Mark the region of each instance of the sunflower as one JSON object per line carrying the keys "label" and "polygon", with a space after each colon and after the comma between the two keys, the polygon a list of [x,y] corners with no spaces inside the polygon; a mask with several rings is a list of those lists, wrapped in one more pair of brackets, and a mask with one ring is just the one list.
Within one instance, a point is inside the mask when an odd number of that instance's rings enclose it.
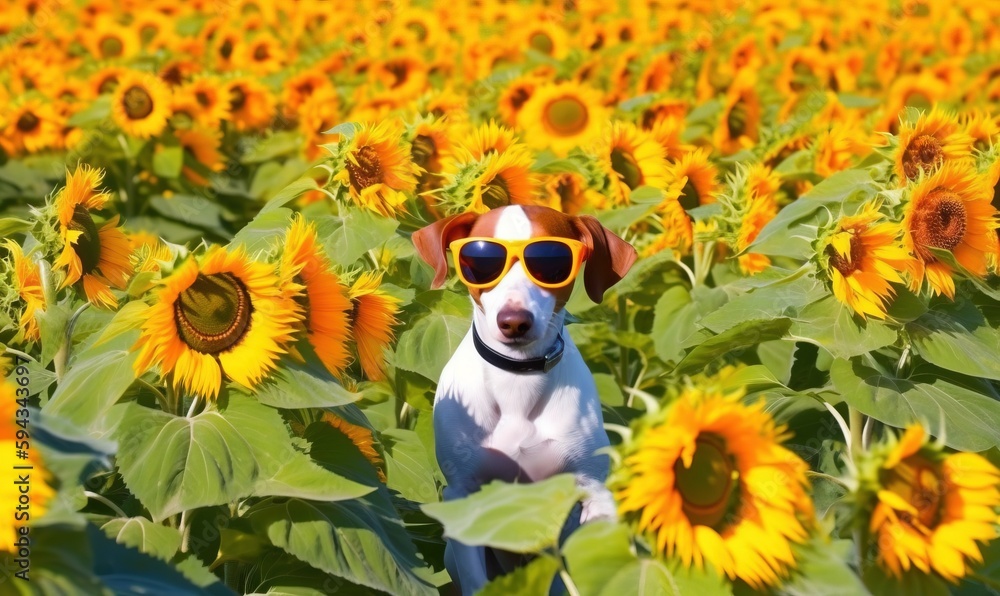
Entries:
{"label": "sunflower", "polygon": [[497,110],[502,120],[510,126],[516,126],[520,112],[524,105],[531,97],[535,91],[545,80],[532,74],[519,77],[511,81],[501,93],[498,100]]}
{"label": "sunflower", "polygon": [[907,74],[896,77],[889,89],[889,97],[883,110],[883,116],[875,125],[876,130],[896,133],[899,129],[899,114],[906,106],[930,111],[936,102],[946,97],[949,93],[948,85],[928,71],[922,71],[918,74]]}
{"label": "sunflower", "polygon": [[13,285],[17,290],[24,308],[19,321],[19,326],[23,333],[23,338],[30,342],[37,342],[40,338],[39,327],[36,314],[45,310],[45,301],[39,265],[24,255],[20,246],[12,240],[8,239],[4,244],[10,254],[11,260],[10,264],[13,274]]}
{"label": "sunflower", "polygon": [[195,122],[203,129],[217,129],[221,121],[229,119],[232,99],[230,95],[230,89],[218,79],[213,77],[200,77],[181,87],[174,93],[192,97],[197,108],[194,115]]}
{"label": "sunflower", "polygon": [[243,131],[261,128],[267,126],[274,117],[276,109],[276,101],[270,90],[256,79],[249,77],[240,77],[229,80],[226,84],[229,91],[229,116],[238,130]]}
{"label": "sunflower", "polygon": [[981,151],[986,151],[995,144],[1000,143],[1000,119],[986,110],[977,109],[968,112],[963,115],[961,121],[967,133],[973,140],[973,144],[975,148]]}
{"label": "sunflower", "polygon": [[720,120],[715,129],[714,144],[724,154],[730,154],[753,146],[757,141],[759,134],[758,130],[761,116],[761,102],[754,88],[757,81],[755,72],[749,69],[741,71],[725,94]]}
{"label": "sunflower", "polygon": [[141,48],[141,40],[136,30],[130,26],[122,26],[110,19],[102,18],[97,20],[92,29],[81,31],[79,39],[97,61],[126,59],[137,54]]}
{"label": "sunflower", "polygon": [[297,73],[287,78],[284,83],[283,88],[282,102],[286,118],[294,118],[302,104],[319,90],[333,90],[333,84],[329,74],[314,68]]}
{"label": "sunflower", "polygon": [[877,202],[865,205],[856,215],[842,217],[820,244],[819,255],[821,266],[831,280],[835,297],[863,317],[870,316],[885,320],[887,303],[895,293],[892,283],[903,284],[901,273],[912,268],[912,258],[899,241],[901,230],[898,224],[884,221]]}
{"label": "sunflower", "polygon": [[384,461],[379,453],[375,448],[375,440],[373,431],[369,428],[354,424],[331,412],[323,412],[322,420],[347,437],[358,449],[361,453],[372,465],[376,469],[379,479],[384,483],[386,479],[384,471]]}
{"label": "sunflower", "polygon": [[[48,481],[49,473],[43,460],[39,457],[37,448],[27,449],[27,459],[16,459],[15,455],[24,443],[18,440],[18,431],[23,429],[16,424],[16,412],[19,408],[18,400],[24,398],[18,390],[24,390],[6,377],[9,363],[0,360],[0,449],[3,449],[2,464],[5,471],[0,481],[0,498],[5,499],[7,503],[23,503],[27,505],[21,511],[30,511],[30,518],[17,517],[16,521],[14,513],[2,517],[7,520],[0,524],[0,551],[12,552],[16,549],[15,542],[24,535],[19,534],[19,528],[32,524],[45,514],[55,494]],[[27,468],[31,483],[27,496],[19,490],[23,484],[16,483],[19,475],[26,475],[23,466]]]}
{"label": "sunflower", "polygon": [[287,45],[270,33],[260,32],[252,39],[242,45],[242,53],[234,58],[234,63],[257,75],[267,75],[280,71],[284,66],[288,58],[287,54],[283,47]]}
{"label": "sunflower", "polygon": [[389,295],[379,289],[382,274],[368,271],[361,274],[354,282],[349,290],[348,295],[353,307],[350,314],[351,329],[356,344],[361,367],[368,379],[378,381],[385,378],[385,363],[383,354],[395,336],[392,327],[399,322],[397,318],[399,299]]}
{"label": "sunflower", "polygon": [[950,250],[959,264],[975,276],[986,275],[986,256],[992,249],[997,224],[995,217],[997,210],[992,206],[993,193],[986,180],[976,172],[969,162],[946,162],[933,175],[921,177],[910,190],[904,208],[904,245],[916,258],[912,263],[910,287],[914,291],[918,291],[926,278],[932,292],[953,298],[955,289],[951,267],[934,256],[932,248]]}
{"label": "sunflower", "polygon": [[482,172],[473,181],[471,201],[466,210],[477,213],[483,213],[497,207],[514,204],[531,204],[534,191],[534,180],[530,170],[532,159],[529,152],[515,149],[502,153],[491,154],[482,159],[483,167]]}
{"label": "sunflower", "polygon": [[5,117],[6,125],[2,135],[15,153],[23,151],[30,153],[34,153],[57,145],[59,140],[64,120],[56,111],[53,105],[36,98],[16,100],[10,108],[10,114]]}
{"label": "sunflower", "polygon": [[365,123],[343,147],[341,170],[334,175],[333,180],[349,190],[351,198],[359,205],[389,218],[398,210],[405,211],[406,191],[413,191],[416,186],[419,169],[412,161],[409,149],[399,142],[404,133],[395,120],[384,120],[377,124]]}
{"label": "sunflower", "polygon": [[369,79],[373,84],[371,88],[377,87],[381,90],[374,95],[383,100],[398,105],[416,97],[427,88],[427,72],[422,60],[408,56],[399,56],[376,62],[368,71]]}
{"label": "sunflower", "polygon": [[158,364],[161,376],[171,376],[173,387],[209,399],[215,399],[219,394],[223,373],[239,384],[252,389],[275,367],[278,357],[285,352],[299,318],[294,301],[283,296],[274,267],[248,258],[241,248],[230,251],[214,246],[199,261],[191,257],[161,282],[161,288],[156,291],[156,302],[149,310],[139,338],[132,349],[140,351],[134,367],[138,375]]}
{"label": "sunflower", "polygon": [[481,125],[472,132],[466,139],[458,142],[464,154],[463,159],[467,161],[482,159],[488,155],[498,153],[505,153],[513,147],[522,151],[524,147],[517,140],[515,133],[511,130],[497,124],[492,120]]}
{"label": "sunflower", "polygon": [[718,169],[709,160],[710,148],[699,148],[684,155],[671,169],[675,179],[685,178],[686,181],[680,196],[681,205],[686,209],[691,209],[706,204],[714,203],[720,188],[718,180]]}
{"label": "sunflower", "polygon": [[589,203],[589,195],[595,192],[589,188],[584,177],[577,173],[563,172],[544,176],[539,187],[541,194],[539,203],[567,214],[574,215],[584,210]]}
{"label": "sunflower", "polygon": [[946,163],[970,158],[973,141],[954,116],[936,108],[922,115],[913,124],[905,123],[901,125],[898,140],[899,144],[895,156],[895,171],[899,178],[899,185],[904,186],[908,181],[917,179],[921,171],[930,174]]}
{"label": "sunflower", "polygon": [[664,148],[648,133],[639,129],[633,124],[619,121],[615,121],[601,143],[598,155],[602,167],[608,177],[609,185],[608,194],[615,205],[627,204],[632,190],[642,186],[665,187],[670,179]]}
{"label": "sunflower", "polygon": [[935,572],[948,581],[956,584],[969,573],[969,561],[981,563],[983,559],[977,542],[985,543],[997,537],[997,509],[1000,505],[1000,470],[978,454],[962,452],[946,455],[937,447],[927,444],[925,431],[919,423],[908,429],[888,453],[878,470],[875,505],[869,524],[869,530],[877,539],[879,564],[898,579],[913,567],[927,574]]}
{"label": "sunflower", "polygon": [[126,134],[144,139],[159,135],[164,129],[171,114],[171,91],[159,78],[151,75],[131,71],[120,75],[112,100],[112,116],[115,122]]}
{"label": "sunflower", "polygon": [[657,422],[640,433],[625,456],[620,481],[614,484],[620,512],[636,521],[640,531],[647,532],[655,544],[655,550],[669,557],[678,557],[684,566],[702,568],[706,562],[731,579],[740,578],[756,590],[775,585],[797,564],[791,546],[806,541],[813,516],[812,503],[806,491],[808,464],[780,444],[787,436],[766,411],[764,401],[749,406],[741,403],[742,391],[726,395],[714,387],[704,388],[687,387]]}
{"label": "sunflower", "polygon": [[652,103],[643,108],[639,117],[639,121],[643,129],[648,130],[653,130],[656,124],[665,119],[672,119],[677,122],[682,126],[689,109],[689,101],[681,98],[663,98]]}
{"label": "sunflower", "polygon": [[680,255],[684,255],[690,252],[693,242],[693,230],[692,221],[676,197],[669,197],[657,206],[656,220],[660,231],[643,251],[643,256],[650,256],[660,252],[665,249],[669,249]]}
{"label": "sunflower", "polygon": [[103,171],[82,164],[71,174],[67,173],[66,186],[55,195],[53,204],[62,245],[61,253],[53,264],[54,268],[64,270],[65,276],[60,288],[79,282],[89,302],[97,306],[113,308],[118,304],[110,288],[124,289],[132,273],[129,241],[118,224],[118,216],[114,216],[99,228],[92,217],[92,211],[102,209],[110,198],[108,192],[98,190],[103,180]]}
{"label": "sunflower", "polygon": [[549,148],[559,156],[564,156],[574,147],[589,145],[599,141],[602,129],[607,120],[606,109],[601,105],[600,94],[573,81],[556,84],[541,85],[524,104],[518,116],[519,127],[524,131],[524,138],[535,147],[541,149]]}
{"label": "sunflower", "polygon": [[107,66],[99,70],[88,78],[87,84],[91,94],[96,96],[113,93],[117,87],[122,76],[129,72],[127,68],[120,66]]}
{"label": "sunflower", "polygon": [[[751,200],[748,208],[741,219],[740,225],[737,231],[737,239],[736,248],[737,252],[742,252],[751,245],[763,229],[777,214],[777,207],[771,195],[758,196],[751,192]],[[772,263],[766,255],[755,253],[743,253],[737,259],[740,269],[745,275],[753,275],[763,271]]]}
{"label": "sunflower", "polygon": [[662,92],[669,89],[677,64],[677,57],[670,53],[661,53],[653,56],[646,65],[639,77],[638,94]]}
{"label": "sunflower", "polygon": [[322,363],[335,376],[340,377],[349,363],[350,355],[348,344],[350,339],[349,316],[353,306],[331,265],[318,240],[315,225],[306,223],[303,218],[297,217],[288,231],[279,267],[281,286],[286,289],[286,295],[293,300],[301,317],[301,323],[307,338]]}
{"label": "sunflower", "polygon": [[213,132],[191,129],[193,130],[179,130],[175,133],[184,153],[185,163],[182,169],[182,174],[189,180],[198,185],[207,185],[209,181],[203,174],[221,171],[224,167],[219,147],[221,140],[221,132],[209,130]]}
{"label": "sunflower", "polygon": [[680,159],[686,154],[694,150],[693,146],[683,143],[682,136],[684,129],[684,122],[682,117],[668,116],[657,119],[647,130],[651,137],[663,148],[666,158],[671,161],[676,161]]}

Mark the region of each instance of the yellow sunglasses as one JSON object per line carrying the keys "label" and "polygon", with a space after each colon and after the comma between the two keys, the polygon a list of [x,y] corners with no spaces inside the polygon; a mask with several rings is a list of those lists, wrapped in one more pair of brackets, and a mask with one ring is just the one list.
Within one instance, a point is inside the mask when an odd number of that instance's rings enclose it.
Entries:
{"label": "yellow sunglasses", "polygon": [[575,279],[583,262],[589,255],[589,249],[580,241],[559,237],[539,237],[521,240],[507,240],[485,237],[471,237],[453,241],[449,246],[453,254],[456,269],[462,282],[472,289],[486,289],[495,286],[510,269],[515,258],[521,261],[530,280],[541,288],[554,289],[565,287]]}

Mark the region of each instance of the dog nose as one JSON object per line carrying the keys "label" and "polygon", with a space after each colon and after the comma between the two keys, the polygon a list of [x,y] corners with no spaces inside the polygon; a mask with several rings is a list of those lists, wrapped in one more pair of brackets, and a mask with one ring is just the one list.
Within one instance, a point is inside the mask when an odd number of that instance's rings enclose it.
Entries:
{"label": "dog nose", "polygon": [[497,323],[502,333],[506,338],[511,339],[522,337],[530,330],[533,322],[533,316],[530,311],[522,309],[502,309],[497,316]]}

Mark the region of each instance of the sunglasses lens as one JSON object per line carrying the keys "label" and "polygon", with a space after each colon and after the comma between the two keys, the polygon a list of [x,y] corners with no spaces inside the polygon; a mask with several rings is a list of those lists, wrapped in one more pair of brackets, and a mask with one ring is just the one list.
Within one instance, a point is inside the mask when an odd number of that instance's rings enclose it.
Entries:
{"label": "sunglasses lens", "polygon": [[556,241],[539,241],[527,245],[524,250],[524,264],[532,276],[542,283],[555,284],[565,282],[571,275],[573,268],[573,252],[569,245]]}
{"label": "sunglasses lens", "polygon": [[461,249],[459,255],[459,262],[463,278],[474,284],[482,284],[494,282],[502,273],[506,263],[507,253],[505,247],[496,243],[485,241],[475,241],[464,245]]}

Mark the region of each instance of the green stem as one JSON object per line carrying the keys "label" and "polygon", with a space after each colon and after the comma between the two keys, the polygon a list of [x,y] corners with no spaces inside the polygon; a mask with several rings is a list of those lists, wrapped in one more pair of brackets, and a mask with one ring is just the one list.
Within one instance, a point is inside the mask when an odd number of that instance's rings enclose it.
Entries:
{"label": "green stem", "polygon": [[863,438],[864,416],[861,412],[854,407],[849,405],[848,407],[849,417],[849,424],[851,443],[852,456],[856,463],[863,450]]}
{"label": "green stem", "polygon": [[190,529],[188,519],[189,510],[184,510],[181,515],[179,527],[179,531],[182,537],[182,541],[180,547],[180,552],[184,553],[188,552],[189,545]]}
{"label": "green stem", "polygon": [[[629,384],[628,371],[629,364],[628,359],[628,348],[623,345],[619,344],[619,362],[621,385],[625,386]],[[628,319],[626,310],[627,306],[627,300],[624,296],[618,295],[618,328],[619,332],[626,332],[628,325]]]}
{"label": "green stem", "polygon": [[85,490],[84,492],[85,496],[103,504],[113,511],[119,516],[125,518],[129,517],[125,512],[114,503],[102,495],[92,491]]}
{"label": "green stem", "polygon": [[132,161],[133,157],[129,150],[128,143],[123,134],[119,134],[118,139],[119,143],[122,147],[125,158],[124,161],[124,183],[126,218],[136,215],[136,207],[135,203],[137,196],[134,190],[133,170]]}

